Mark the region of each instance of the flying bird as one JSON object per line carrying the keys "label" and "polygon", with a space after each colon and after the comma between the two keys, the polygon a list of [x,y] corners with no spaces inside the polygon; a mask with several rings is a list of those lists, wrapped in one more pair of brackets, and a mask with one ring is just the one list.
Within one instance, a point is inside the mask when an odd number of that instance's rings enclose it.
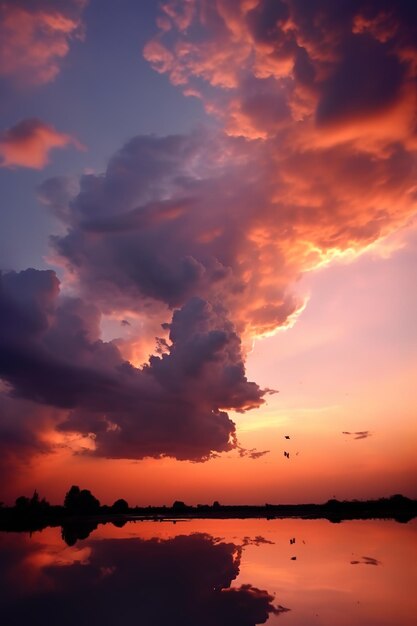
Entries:
{"label": "flying bird", "polygon": [[285,439],[289,440],[290,438],[290,436],[286,435],[285,434]]}
{"label": "flying bird", "polygon": [[285,451],[284,452],[284,456],[289,459],[290,455],[290,453]]}

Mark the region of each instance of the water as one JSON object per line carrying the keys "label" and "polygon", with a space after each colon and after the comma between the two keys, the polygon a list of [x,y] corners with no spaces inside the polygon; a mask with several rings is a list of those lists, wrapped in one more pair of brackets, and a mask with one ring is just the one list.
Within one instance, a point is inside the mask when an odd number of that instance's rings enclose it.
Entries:
{"label": "water", "polygon": [[[61,538],[61,529],[50,528],[36,534],[0,533],[0,620],[6,626],[85,625],[116,625],[127,623],[145,626],[250,626],[266,622],[272,626],[345,626],[414,626],[417,613],[417,521],[404,524],[388,521],[352,521],[335,524],[322,520],[195,520],[180,522],[131,522],[120,528],[110,524],[102,525],[88,537],[68,545]],[[66,533],[67,541],[75,542],[74,533]]]}

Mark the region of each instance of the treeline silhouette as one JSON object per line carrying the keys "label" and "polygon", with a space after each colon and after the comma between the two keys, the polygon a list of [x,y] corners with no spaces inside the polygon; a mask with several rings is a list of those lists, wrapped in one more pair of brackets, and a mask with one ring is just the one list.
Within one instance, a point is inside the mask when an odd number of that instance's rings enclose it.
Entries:
{"label": "treeline silhouette", "polygon": [[324,518],[335,523],[350,519],[368,519],[377,518],[394,519],[399,522],[405,523],[417,516],[417,502],[399,494],[386,498],[364,501],[357,500],[349,501],[330,500],[323,504],[276,505],[267,503],[263,506],[243,505],[222,505],[216,500],[212,505],[202,504],[191,506],[179,500],[175,501],[171,507],[166,506],[130,507],[126,500],[118,499],[111,505],[103,505],[89,490],[73,485],[66,494],[62,505],[51,505],[35,491],[32,497],[21,496],[16,499],[14,506],[5,506],[0,502],[0,530],[11,531],[27,531],[31,532],[51,526],[62,526],[62,537],[72,545],[78,539],[85,538],[101,523],[111,522],[119,527],[130,520],[154,519],[158,521],[167,520],[175,521],[181,518],[271,518],[296,517],[311,519]]}

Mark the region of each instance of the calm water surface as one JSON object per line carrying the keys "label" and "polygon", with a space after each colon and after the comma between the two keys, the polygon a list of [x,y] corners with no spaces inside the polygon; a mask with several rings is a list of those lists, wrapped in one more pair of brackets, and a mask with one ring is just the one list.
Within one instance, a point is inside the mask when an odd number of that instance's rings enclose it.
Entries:
{"label": "calm water surface", "polygon": [[323,520],[196,520],[180,522],[130,522],[120,529],[110,524],[101,526],[85,539],[75,541],[74,533],[65,533],[69,546],[62,538],[60,529],[48,529],[30,536],[18,533],[0,533],[0,621],[7,626],[84,625],[118,625],[126,622],[143,626],[250,626],[267,622],[271,625],[294,626],[322,625],[327,626],[415,626],[417,611],[417,521],[402,525],[389,521],[354,521],[332,524]]}

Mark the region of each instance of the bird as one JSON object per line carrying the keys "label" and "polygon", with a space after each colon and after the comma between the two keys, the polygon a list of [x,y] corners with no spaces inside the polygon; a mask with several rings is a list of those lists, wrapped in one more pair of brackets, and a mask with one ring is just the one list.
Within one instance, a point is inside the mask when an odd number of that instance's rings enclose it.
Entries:
{"label": "bird", "polygon": [[285,434],[285,439],[289,440],[290,438],[290,436],[286,435]]}
{"label": "bird", "polygon": [[285,451],[284,452],[284,456],[289,459],[290,455],[290,453]]}

